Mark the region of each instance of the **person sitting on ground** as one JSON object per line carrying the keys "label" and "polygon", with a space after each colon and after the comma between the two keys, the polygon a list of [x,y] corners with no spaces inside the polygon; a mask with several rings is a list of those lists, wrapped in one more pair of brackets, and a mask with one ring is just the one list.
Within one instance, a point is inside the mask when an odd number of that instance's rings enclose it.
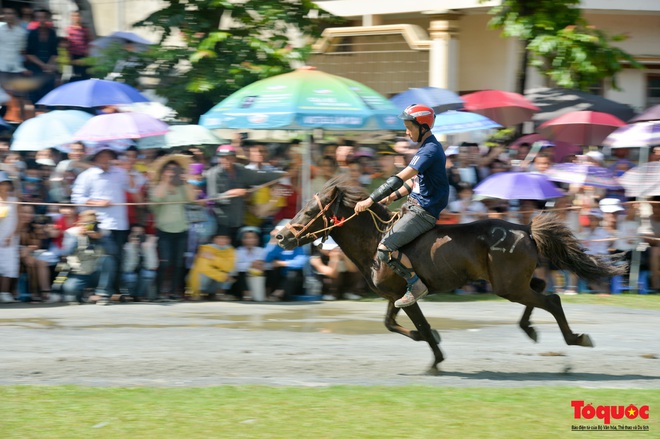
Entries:
{"label": "person sitting on ground", "polygon": [[269,298],[272,301],[291,300],[293,296],[304,294],[304,275],[303,271],[309,261],[309,258],[302,247],[297,247],[292,250],[286,250],[279,246],[276,237],[279,232],[289,220],[284,218],[271,232],[271,238],[265,249],[264,261],[272,267],[269,274],[269,279],[271,294]]}
{"label": "person sitting on ground", "polygon": [[362,283],[362,277],[356,266],[348,259],[333,239],[329,237],[324,244],[319,237],[313,244],[318,253],[310,258],[310,263],[322,284],[322,300],[327,301],[333,301],[342,298],[350,300],[357,300],[363,298],[354,292],[356,287]]}
{"label": "person sitting on ground", "polygon": [[225,291],[231,286],[229,274],[234,271],[235,263],[235,249],[231,245],[231,238],[227,230],[221,228],[212,238],[212,243],[199,246],[194,262],[188,274],[186,295],[190,297],[194,300],[198,300],[203,293],[209,300],[213,300],[218,297],[224,300],[231,300],[233,296],[226,295]]}
{"label": "person sitting on ground", "polygon": [[107,254],[102,243],[102,231],[99,227],[99,222],[95,210],[86,210],[80,213],[77,225],[66,230],[63,245],[63,254],[68,255],[66,259],[70,269],[68,277],[62,286],[65,301],[83,303],[86,288],[95,288],[95,296],[98,304],[108,304],[110,293],[113,289],[112,285],[117,268],[114,258]]}
{"label": "person sitting on ground", "polygon": [[232,275],[235,279],[230,293],[247,301],[254,299],[250,290],[247,279],[250,276],[263,276],[264,262],[264,248],[260,246],[260,228],[247,226],[239,230],[238,237],[242,245],[236,249],[236,263],[234,272]]}

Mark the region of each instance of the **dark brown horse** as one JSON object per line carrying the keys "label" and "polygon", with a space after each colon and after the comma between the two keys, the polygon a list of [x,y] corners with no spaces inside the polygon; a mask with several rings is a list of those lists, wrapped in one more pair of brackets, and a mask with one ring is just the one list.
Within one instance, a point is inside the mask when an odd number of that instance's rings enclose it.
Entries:
{"label": "dark brown horse", "polygon": [[[532,340],[537,341],[537,334],[529,320],[534,307],[546,310],[554,316],[567,344],[592,347],[593,343],[588,335],[573,333],[564,314],[559,296],[555,294],[543,294],[546,282],[532,276],[541,254],[561,269],[567,269],[588,280],[600,280],[605,277],[620,274],[626,267],[615,267],[608,262],[585,254],[579,242],[565,225],[548,213],[536,217],[530,225],[520,225],[494,219],[484,220],[466,224],[437,226],[402,248],[411,261],[416,272],[432,292],[447,292],[476,280],[488,280],[496,294],[511,301],[523,304],[526,308],[518,325]],[[430,326],[417,303],[403,309],[417,328],[410,331],[395,322],[399,310],[393,303],[404,294],[406,287],[404,280],[376,258],[376,249],[394,214],[383,205],[374,204],[369,211],[354,215],[353,210],[355,203],[369,196],[363,189],[348,185],[344,177],[337,177],[329,182],[290,222],[277,236],[278,243],[287,250],[310,242],[320,237],[330,235],[364,275],[371,289],[389,301],[384,325],[391,331],[402,334],[416,341],[427,341],[435,355],[429,371],[437,374],[439,364],[444,358],[439,346],[440,336]]]}

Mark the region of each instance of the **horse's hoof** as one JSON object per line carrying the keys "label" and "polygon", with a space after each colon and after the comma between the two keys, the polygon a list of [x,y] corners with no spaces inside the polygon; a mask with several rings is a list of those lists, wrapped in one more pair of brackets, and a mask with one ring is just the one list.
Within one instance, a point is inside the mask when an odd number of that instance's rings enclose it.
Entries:
{"label": "horse's hoof", "polygon": [[435,364],[434,366],[432,366],[427,370],[426,375],[431,376],[438,376],[442,373],[441,372]]}
{"label": "horse's hoof", "polygon": [[441,340],[440,334],[439,334],[437,330],[433,329],[431,331],[433,335],[434,339],[436,343],[436,344],[440,344]]}
{"label": "horse's hoof", "polygon": [[538,335],[535,329],[536,328],[530,327],[525,331],[526,333],[532,341],[533,340],[536,344],[538,341]]}
{"label": "horse's hoof", "polygon": [[580,334],[579,337],[578,345],[585,347],[593,347],[595,346],[592,340],[588,334]]}

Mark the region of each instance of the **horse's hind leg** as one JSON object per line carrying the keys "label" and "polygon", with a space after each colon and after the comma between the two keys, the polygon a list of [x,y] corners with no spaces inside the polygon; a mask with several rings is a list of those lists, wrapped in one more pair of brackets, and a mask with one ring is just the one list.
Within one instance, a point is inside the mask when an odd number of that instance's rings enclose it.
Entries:
{"label": "horse's hind leg", "polygon": [[434,355],[434,361],[428,371],[429,373],[434,375],[438,373],[438,364],[444,360],[444,357],[439,347],[440,338],[438,332],[432,329],[421,311],[420,306],[416,303],[413,305],[403,308],[406,313],[417,329],[418,334],[429,344]]}
{"label": "horse's hind leg", "polygon": [[[561,300],[559,296],[555,294],[551,294],[545,295],[531,289],[531,294],[525,298],[529,300],[520,301],[528,307],[537,307],[545,310],[552,314],[557,322],[567,345],[577,345],[587,347],[594,347],[593,342],[587,334],[576,334],[572,332],[566,318],[561,304]],[[523,318],[527,312],[526,308]],[[531,316],[531,309],[529,313]]]}
{"label": "horse's hind leg", "polygon": [[[535,342],[539,341],[537,333],[535,329],[531,324],[530,319],[534,306],[526,306],[525,310],[523,314],[519,323],[520,328]],[[539,278],[534,277],[530,282],[530,286],[536,293],[541,293],[545,290],[546,282]]]}

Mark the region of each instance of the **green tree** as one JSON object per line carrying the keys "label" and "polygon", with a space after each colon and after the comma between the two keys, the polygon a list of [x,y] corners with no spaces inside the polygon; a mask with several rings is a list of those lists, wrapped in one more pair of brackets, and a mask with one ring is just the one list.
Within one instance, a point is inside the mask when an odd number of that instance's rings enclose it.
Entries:
{"label": "green tree", "polygon": [[[161,34],[160,44],[143,53],[130,53],[131,65],[122,71],[123,79],[130,83],[136,81],[140,73],[158,79],[158,94],[168,98],[168,104],[182,116],[196,121],[198,117],[227,96],[254,81],[292,70],[292,65],[307,58],[313,40],[320,36],[323,25],[334,19],[309,0],[246,0],[238,2],[231,0],[167,0],[167,5],[133,26],[147,27]],[[97,77],[112,71],[117,59],[128,54],[104,56],[93,71]],[[165,45],[171,35],[178,38],[180,45]],[[303,44],[295,45],[291,35],[298,35]]]}
{"label": "green tree", "polygon": [[623,68],[621,62],[625,62],[636,68],[642,68],[627,52],[611,44],[625,39],[626,35],[610,35],[590,25],[583,19],[579,8],[580,0],[504,0],[490,11],[493,16],[489,24],[492,28],[502,30],[503,36],[519,38],[522,45],[522,56],[518,74],[517,91],[523,94],[526,83],[526,66],[532,65],[559,87],[585,90],[605,79],[610,79],[613,87],[617,89],[616,76]]}

